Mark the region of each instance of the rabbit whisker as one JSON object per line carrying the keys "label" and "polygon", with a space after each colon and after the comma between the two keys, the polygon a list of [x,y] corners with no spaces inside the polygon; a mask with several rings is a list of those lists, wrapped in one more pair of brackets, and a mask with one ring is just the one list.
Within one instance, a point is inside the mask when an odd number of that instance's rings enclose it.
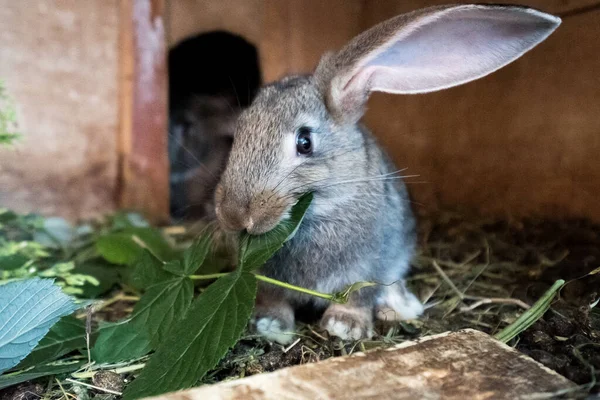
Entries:
{"label": "rabbit whisker", "polygon": [[217,178],[210,169],[206,167],[204,163],[203,163],[181,142],[177,136],[173,134],[169,130],[169,136],[174,139],[177,144],[185,151],[196,161],[197,161],[199,167],[205,169],[213,178],[217,179]]}

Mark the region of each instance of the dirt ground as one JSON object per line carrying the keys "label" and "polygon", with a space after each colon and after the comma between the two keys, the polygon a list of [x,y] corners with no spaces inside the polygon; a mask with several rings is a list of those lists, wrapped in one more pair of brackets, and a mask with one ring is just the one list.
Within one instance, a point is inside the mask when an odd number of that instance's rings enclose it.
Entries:
{"label": "dirt ground", "polygon": [[422,217],[420,223],[420,247],[409,283],[428,307],[426,314],[421,320],[394,326],[378,325],[378,336],[369,341],[351,344],[329,339],[312,324],[301,327],[302,338],[287,349],[248,335],[235,347],[217,369],[205,379],[206,383],[236,378],[372,348],[389,346],[416,337],[469,327],[493,334],[515,320],[525,307],[534,303],[558,278],[567,281],[548,312],[530,328],[508,344],[582,386],[583,397],[600,393],[600,385],[595,384],[600,366],[600,308],[597,304],[600,294],[600,272],[589,274],[600,267],[600,226],[584,220],[498,220],[469,217],[456,213],[448,213],[435,217]]}
{"label": "dirt ground", "polygon": [[[600,394],[600,385],[595,382],[600,376],[600,304],[600,226],[584,220],[513,220],[486,219],[459,213],[445,213],[434,217],[420,216],[420,245],[408,283],[426,304],[427,312],[418,320],[392,325],[379,323],[376,336],[371,340],[354,343],[346,343],[333,339],[310,323],[299,326],[299,340],[284,348],[247,333],[216,368],[203,379],[202,383],[210,383],[237,378],[369,349],[388,346],[427,335],[471,327],[493,335],[511,323],[558,279],[564,279],[566,283],[544,316],[509,344],[581,386],[577,393],[567,393],[566,398],[597,398]],[[23,384],[0,393],[0,400],[19,399],[39,399],[49,392],[42,382]],[[118,320],[131,312],[133,302],[116,302],[94,317],[106,320]],[[100,376],[93,382],[100,386],[120,388],[131,375]],[[80,398],[113,400],[115,396],[90,391]]]}

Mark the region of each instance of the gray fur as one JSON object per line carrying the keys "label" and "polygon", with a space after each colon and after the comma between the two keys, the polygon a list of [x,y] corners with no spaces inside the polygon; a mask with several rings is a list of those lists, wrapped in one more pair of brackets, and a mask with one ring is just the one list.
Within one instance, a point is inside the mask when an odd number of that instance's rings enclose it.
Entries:
{"label": "gray fur", "polygon": [[[331,118],[312,77],[291,77],[262,89],[250,108],[240,116],[231,154],[217,192],[217,216],[224,227],[233,230],[244,229],[244,219],[252,215],[257,220],[264,214],[264,227],[259,233],[270,229],[281,220],[302,193],[314,190],[314,201],[296,235],[264,266],[262,273],[278,280],[326,293],[336,292],[355,282],[372,281],[387,285],[403,280],[415,248],[415,224],[406,187],[400,179],[368,180],[397,170],[372,135],[363,127],[356,125],[340,125]],[[315,130],[319,145],[312,156],[304,159],[299,167],[286,164],[280,148],[286,136],[295,135],[296,129],[307,122],[318,122],[308,125]],[[296,308],[311,302],[318,307],[326,307],[325,301],[273,286],[261,285],[261,297],[284,298]],[[364,288],[353,296],[353,303],[369,309],[375,309],[382,288]],[[293,320],[282,323],[285,329],[293,329]],[[334,183],[364,178],[367,182]],[[267,200],[263,206],[257,205],[258,198]],[[262,307],[264,315],[270,313]]]}
{"label": "gray fur", "polygon": [[[330,305],[324,300],[275,286],[260,285],[254,321],[259,332],[276,341],[287,342],[292,338],[284,333],[294,329],[293,310],[307,305],[325,310],[320,326],[342,339],[358,339],[372,335],[373,316],[397,319],[417,318],[424,309],[414,295],[407,290],[403,282],[416,247],[416,232],[409,194],[403,182],[394,175],[396,167],[368,130],[358,123],[370,93],[375,90],[396,93],[416,93],[441,89],[476,79],[519,57],[550,34],[561,20],[534,10],[512,7],[459,5],[430,8],[390,19],[361,34],[339,52],[325,54],[314,75],[289,77],[264,87],[239,119],[229,160],[215,194],[217,218],[224,229],[259,234],[269,231],[286,218],[292,206],[303,193],[313,191],[314,199],[297,233],[262,269],[263,274],[284,282],[325,293],[339,291],[356,282],[371,281],[379,284],[353,293],[347,305]],[[313,130],[314,152],[308,157],[297,154],[295,148],[296,131],[304,125]],[[456,62],[452,41],[438,49],[431,45],[447,37],[446,25],[454,30],[458,50],[472,58],[473,64]],[[489,41],[470,48],[472,41],[461,34],[466,23]],[[406,49],[426,71],[437,71],[428,75],[406,61],[401,49]],[[419,50],[404,44],[419,40]]]}

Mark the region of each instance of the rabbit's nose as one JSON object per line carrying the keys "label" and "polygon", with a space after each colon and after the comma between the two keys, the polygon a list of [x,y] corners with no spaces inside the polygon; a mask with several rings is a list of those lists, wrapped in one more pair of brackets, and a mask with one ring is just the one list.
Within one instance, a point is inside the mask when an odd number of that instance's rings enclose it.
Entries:
{"label": "rabbit's nose", "polygon": [[224,202],[215,208],[218,221],[225,230],[237,232],[246,229],[248,225],[252,225],[252,221],[248,214],[245,207],[240,207]]}
{"label": "rabbit's nose", "polygon": [[248,226],[251,221],[248,204],[244,201],[236,196],[234,197],[225,192],[220,184],[216,189],[215,206],[215,211],[218,221],[224,230],[236,232],[244,230]]}

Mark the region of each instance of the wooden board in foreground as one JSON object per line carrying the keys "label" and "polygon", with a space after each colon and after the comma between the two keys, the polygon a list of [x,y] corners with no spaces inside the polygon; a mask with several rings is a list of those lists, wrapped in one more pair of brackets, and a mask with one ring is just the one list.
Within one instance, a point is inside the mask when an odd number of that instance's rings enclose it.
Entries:
{"label": "wooden board in foreground", "polygon": [[246,378],[151,398],[155,400],[247,400],[287,400],[388,399],[518,399],[541,393],[551,393],[575,386],[572,382],[526,356],[483,333],[468,329],[453,333],[445,333],[424,338],[414,342],[406,342],[392,348],[330,359],[320,362],[287,368]]}

